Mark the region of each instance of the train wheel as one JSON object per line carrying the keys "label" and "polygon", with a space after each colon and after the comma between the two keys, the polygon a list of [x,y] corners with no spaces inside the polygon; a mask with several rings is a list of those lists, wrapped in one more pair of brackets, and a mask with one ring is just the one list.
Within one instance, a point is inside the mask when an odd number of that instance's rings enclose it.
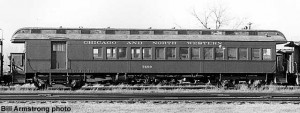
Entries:
{"label": "train wheel", "polygon": [[37,86],[38,90],[43,90],[47,88],[45,82],[43,80],[36,78],[35,77],[33,81],[35,86],[36,88]]}
{"label": "train wheel", "polygon": [[85,83],[84,84],[83,80],[72,80],[70,86],[71,84],[71,89],[74,90],[80,89]]}

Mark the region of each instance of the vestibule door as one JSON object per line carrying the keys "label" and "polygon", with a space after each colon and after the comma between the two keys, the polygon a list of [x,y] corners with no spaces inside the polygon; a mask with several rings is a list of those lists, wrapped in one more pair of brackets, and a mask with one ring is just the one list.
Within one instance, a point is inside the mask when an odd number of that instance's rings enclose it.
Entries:
{"label": "vestibule door", "polygon": [[52,47],[51,50],[52,48],[51,53],[51,69],[66,69],[66,42],[64,41],[54,41],[56,42],[51,42]]}

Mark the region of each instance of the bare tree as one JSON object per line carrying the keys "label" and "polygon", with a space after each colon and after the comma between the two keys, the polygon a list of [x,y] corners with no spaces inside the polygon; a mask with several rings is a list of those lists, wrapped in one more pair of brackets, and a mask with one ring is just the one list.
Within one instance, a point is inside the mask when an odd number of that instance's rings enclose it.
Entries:
{"label": "bare tree", "polygon": [[232,29],[236,29],[240,28],[245,29],[249,29],[247,28],[246,27],[247,23],[245,22],[247,22],[247,18],[243,17],[245,18],[236,18],[232,19],[234,20],[232,23]]}
{"label": "bare tree", "polygon": [[213,15],[212,16],[213,20],[215,23],[215,29],[218,29],[222,26],[226,25],[229,20],[226,14],[226,8],[224,8],[220,6],[218,7],[214,7],[209,11],[211,11]]}
{"label": "bare tree", "polygon": [[192,14],[191,12],[192,16],[196,18],[199,23],[200,23],[203,28],[208,29],[212,28],[215,29],[219,29],[223,27],[228,27],[232,26],[233,29],[236,29],[243,25],[245,25],[246,18],[238,19],[240,18],[230,18],[228,12],[227,8],[226,8],[219,4],[212,7],[207,10],[202,11],[202,13],[197,13],[194,7],[193,12],[192,10]]}
{"label": "bare tree", "polygon": [[[179,28],[182,28],[179,24],[175,23],[174,24],[175,26]],[[174,26],[174,28],[175,28],[175,27]]]}
{"label": "bare tree", "polygon": [[199,16],[196,12],[194,8],[192,14],[199,22],[200,22],[205,29],[210,29],[208,26],[209,20],[211,16],[211,13],[213,12],[208,11],[210,12],[205,11],[204,13],[203,11],[203,16]]}

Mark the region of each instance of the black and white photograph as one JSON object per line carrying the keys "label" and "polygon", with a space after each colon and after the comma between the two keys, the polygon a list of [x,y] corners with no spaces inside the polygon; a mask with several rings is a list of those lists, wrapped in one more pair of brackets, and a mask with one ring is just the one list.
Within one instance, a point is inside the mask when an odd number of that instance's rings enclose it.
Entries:
{"label": "black and white photograph", "polygon": [[295,0],[0,0],[0,113],[296,113],[300,112],[300,31],[300,0]]}

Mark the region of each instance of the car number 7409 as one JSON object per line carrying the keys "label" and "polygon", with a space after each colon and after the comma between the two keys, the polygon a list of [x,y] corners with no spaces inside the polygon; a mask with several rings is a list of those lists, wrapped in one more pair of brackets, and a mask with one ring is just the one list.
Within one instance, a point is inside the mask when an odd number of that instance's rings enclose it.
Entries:
{"label": "car number 7409", "polygon": [[150,65],[142,65],[142,68],[145,69],[151,69],[153,67]]}

